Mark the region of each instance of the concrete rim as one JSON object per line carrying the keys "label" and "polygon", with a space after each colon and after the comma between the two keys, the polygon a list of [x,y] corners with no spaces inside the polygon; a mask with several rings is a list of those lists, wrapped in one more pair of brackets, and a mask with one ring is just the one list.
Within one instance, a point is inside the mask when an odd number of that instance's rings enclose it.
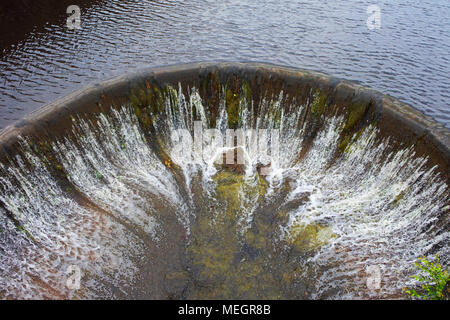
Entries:
{"label": "concrete rim", "polygon": [[212,70],[231,72],[244,72],[249,73],[264,72],[270,75],[276,75],[283,79],[290,78],[301,80],[307,78],[319,82],[323,82],[354,91],[358,95],[363,95],[373,99],[380,109],[382,114],[401,122],[407,129],[411,130],[420,137],[425,137],[433,143],[448,165],[450,158],[450,130],[428,116],[408,105],[392,97],[355,83],[327,75],[323,73],[296,68],[263,63],[251,62],[247,63],[239,62],[199,62],[201,63],[180,64],[168,66],[146,68],[140,71],[115,77],[111,79],[85,87],[53,102],[49,103],[27,115],[23,119],[4,128],[0,133],[0,144],[4,147],[15,143],[18,137],[34,131],[38,127],[42,127],[51,119],[57,119],[58,115],[73,111],[78,112],[77,106],[83,103],[92,103],[99,100],[105,92],[112,95],[126,95],[141,79],[159,79],[163,82],[179,78],[180,83],[184,78]]}

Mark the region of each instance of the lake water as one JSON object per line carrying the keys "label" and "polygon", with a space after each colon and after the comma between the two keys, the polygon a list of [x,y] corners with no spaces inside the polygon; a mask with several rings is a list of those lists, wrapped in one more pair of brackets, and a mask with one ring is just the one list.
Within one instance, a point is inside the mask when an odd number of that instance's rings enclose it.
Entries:
{"label": "lake water", "polygon": [[[450,2],[446,0],[353,1],[343,0],[332,1],[240,0],[133,1],[106,0],[102,1],[80,1],[82,30],[68,30],[65,20],[67,14],[61,6],[47,8],[45,19],[37,17],[37,11],[18,13],[9,13],[12,22],[1,26],[0,35],[3,39],[0,56],[0,129],[43,105],[72,91],[116,75],[146,67],[200,61],[257,61],[310,69],[355,81],[389,94],[413,106],[450,128]],[[373,4],[379,5],[381,14],[380,29],[370,30],[366,23],[369,16],[366,9]]]}

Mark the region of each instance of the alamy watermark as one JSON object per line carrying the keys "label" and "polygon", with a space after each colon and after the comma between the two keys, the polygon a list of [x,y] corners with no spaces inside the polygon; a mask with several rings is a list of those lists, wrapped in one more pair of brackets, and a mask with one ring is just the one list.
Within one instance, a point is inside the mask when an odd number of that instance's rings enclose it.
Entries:
{"label": "alamy watermark", "polygon": [[[377,30],[381,29],[381,11],[380,6],[374,4],[368,6],[366,11],[369,16],[366,21],[367,28],[370,30]],[[67,19],[66,24],[68,30],[81,29],[81,8],[77,5],[71,5],[66,8],[66,13],[70,15]],[[220,6],[214,9],[220,11],[231,5],[239,4],[239,1],[231,1],[229,2],[224,2],[220,8]],[[207,11],[213,10],[212,8]]]}
{"label": "alamy watermark", "polygon": [[260,175],[266,175],[270,174],[270,166],[273,161],[278,161],[279,157],[280,143],[280,134],[278,129],[225,129],[225,135],[218,129],[204,129],[201,121],[194,121],[194,133],[193,138],[188,129],[181,129],[173,130],[171,134],[171,139],[173,144],[172,155],[175,159],[181,159],[186,163],[210,163],[232,165],[244,165],[250,158],[256,159],[260,167]]}
{"label": "alamy watermark", "polygon": [[81,11],[79,6],[75,5],[70,5],[69,7],[68,5],[66,12],[71,15],[67,18],[66,24],[68,29],[72,30],[77,29],[81,29]]}

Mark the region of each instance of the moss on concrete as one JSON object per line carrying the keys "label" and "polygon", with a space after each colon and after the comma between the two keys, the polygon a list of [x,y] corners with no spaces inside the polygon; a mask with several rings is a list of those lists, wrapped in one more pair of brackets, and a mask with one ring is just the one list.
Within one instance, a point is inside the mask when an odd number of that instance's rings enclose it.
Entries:
{"label": "moss on concrete", "polygon": [[290,238],[289,242],[293,245],[298,249],[302,251],[310,251],[315,250],[326,244],[332,238],[337,236],[332,233],[331,227],[329,227],[317,224],[312,223],[307,225],[302,224],[298,224],[291,227],[290,232]]}
{"label": "moss on concrete", "polygon": [[240,95],[234,92],[230,89],[226,89],[225,98],[226,108],[228,120],[228,127],[233,129],[238,128],[241,122],[240,119],[241,112],[240,103]]}
{"label": "moss on concrete", "polygon": [[244,110],[252,101],[252,90],[249,81],[243,80],[240,85],[237,81],[236,83],[229,81],[225,87],[225,104],[227,113],[228,123],[228,127],[234,129],[238,128],[242,123],[241,117]]}
{"label": "moss on concrete", "polygon": [[362,127],[358,132],[353,135],[349,133],[349,134],[344,135],[344,137],[338,146],[338,149],[340,153],[348,152],[353,144],[354,143],[358,140],[361,135],[366,129],[366,127]]}
{"label": "moss on concrete", "polygon": [[[215,198],[217,199],[216,211],[212,216],[203,212],[198,215],[193,231],[193,242],[188,246],[187,251],[193,263],[194,276],[201,285],[197,286],[193,297],[209,298],[241,298],[270,297],[275,298],[280,292],[268,292],[270,288],[276,288],[276,280],[273,276],[264,266],[265,259],[261,254],[267,246],[267,239],[264,241],[263,232],[249,232],[243,237],[240,232],[239,219],[245,205],[242,197],[263,197],[267,191],[267,183],[261,178],[257,178],[255,184],[247,184],[243,175],[227,170],[222,170],[213,178],[217,185]],[[257,254],[249,254],[248,250],[252,252],[259,250]],[[250,240],[247,245],[242,245],[246,240]],[[262,224],[259,228],[263,228]]]}
{"label": "moss on concrete", "polygon": [[[129,97],[130,103],[137,117],[146,129],[153,123],[152,115],[150,114],[157,115],[163,111],[165,107],[164,103],[165,99],[164,94],[157,86],[150,83],[146,81],[145,87],[138,88],[131,90]],[[165,92],[171,96],[173,96],[172,91],[166,87]]]}
{"label": "moss on concrete", "polygon": [[403,190],[397,194],[392,203],[394,207],[398,206],[400,203],[407,195],[410,190],[408,187],[406,190]]}
{"label": "moss on concrete", "polygon": [[368,108],[368,104],[364,103],[353,103],[348,107],[348,112],[347,121],[345,125],[344,130],[346,132],[352,131],[357,125],[359,123],[362,121],[365,115]]}
{"label": "moss on concrete", "polygon": [[325,111],[327,107],[327,95],[322,91],[318,89],[314,91],[313,97],[313,101],[311,105],[311,111],[314,117],[318,117],[322,116]]}
{"label": "moss on concrete", "polygon": [[248,81],[243,81],[242,83],[242,87],[241,92],[242,92],[241,96],[245,98],[246,102],[246,103],[251,104],[252,98],[252,90],[250,85]]}
{"label": "moss on concrete", "polygon": [[229,170],[221,170],[213,179],[217,184],[216,193],[217,191],[217,199],[225,203],[229,210],[238,211],[242,210],[242,198],[252,198],[257,197],[259,201],[263,199],[267,191],[268,185],[266,181],[259,175],[255,176],[254,184],[248,184],[245,179],[245,176]]}

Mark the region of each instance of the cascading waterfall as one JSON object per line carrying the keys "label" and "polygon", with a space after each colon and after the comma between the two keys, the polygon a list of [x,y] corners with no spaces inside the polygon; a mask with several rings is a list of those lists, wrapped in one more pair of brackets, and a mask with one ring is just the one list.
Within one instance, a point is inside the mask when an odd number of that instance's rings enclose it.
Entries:
{"label": "cascading waterfall", "polygon": [[[402,296],[402,288],[414,282],[410,277],[414,260],[421,255],[439,254],[444,265],[448,265],[450,234],[448,227],[448,187],[435,168],[427,166],[427,158],[416,155],[413,146],[391,150],[389,138],[379,138],[377,126],[369,124],[340,145],[348,120],[339,112],[329,116],[310,142],[304,116],[315,102],[297,104],[289,101],[283,92],[260,101],[258,107],[244,95],[234,105],[236,111],[230,111],[226,88],[222,88],[217,113],[211,114],[196,87],[187,95],[179,88],[168,87],[160,110],[149,111],[149,122],[155,133],[147,135],[131,102],[89,119],[79,115],[72,117],[72,133],[41,146],[24,136],[21,141],[21,153],[0,165],[0,298],[286,298],[393,298]],[[221,165],[214,162],[230,149],[213,149],[209,158],[196,162],[179,151],[172,135],[175,130],[186,129],[193,135],[196,120],[201,122],[202,130],[210,129],[212,115],[216,128],[225,136],[230,124],[243,129],[277,129],[280,137],[279,158],[269,156],[270,172],[262,176],[258,170],[261,160],[249,142],[242,145],[245,162],[241,167]],[[381,284],[378,289],[367,288],[367,270],[371,266],[380,271]],[[79,287],[73,290],[74,269],[81,271]],[[208,149],[209,141],[203,141],[203,151]]]}

